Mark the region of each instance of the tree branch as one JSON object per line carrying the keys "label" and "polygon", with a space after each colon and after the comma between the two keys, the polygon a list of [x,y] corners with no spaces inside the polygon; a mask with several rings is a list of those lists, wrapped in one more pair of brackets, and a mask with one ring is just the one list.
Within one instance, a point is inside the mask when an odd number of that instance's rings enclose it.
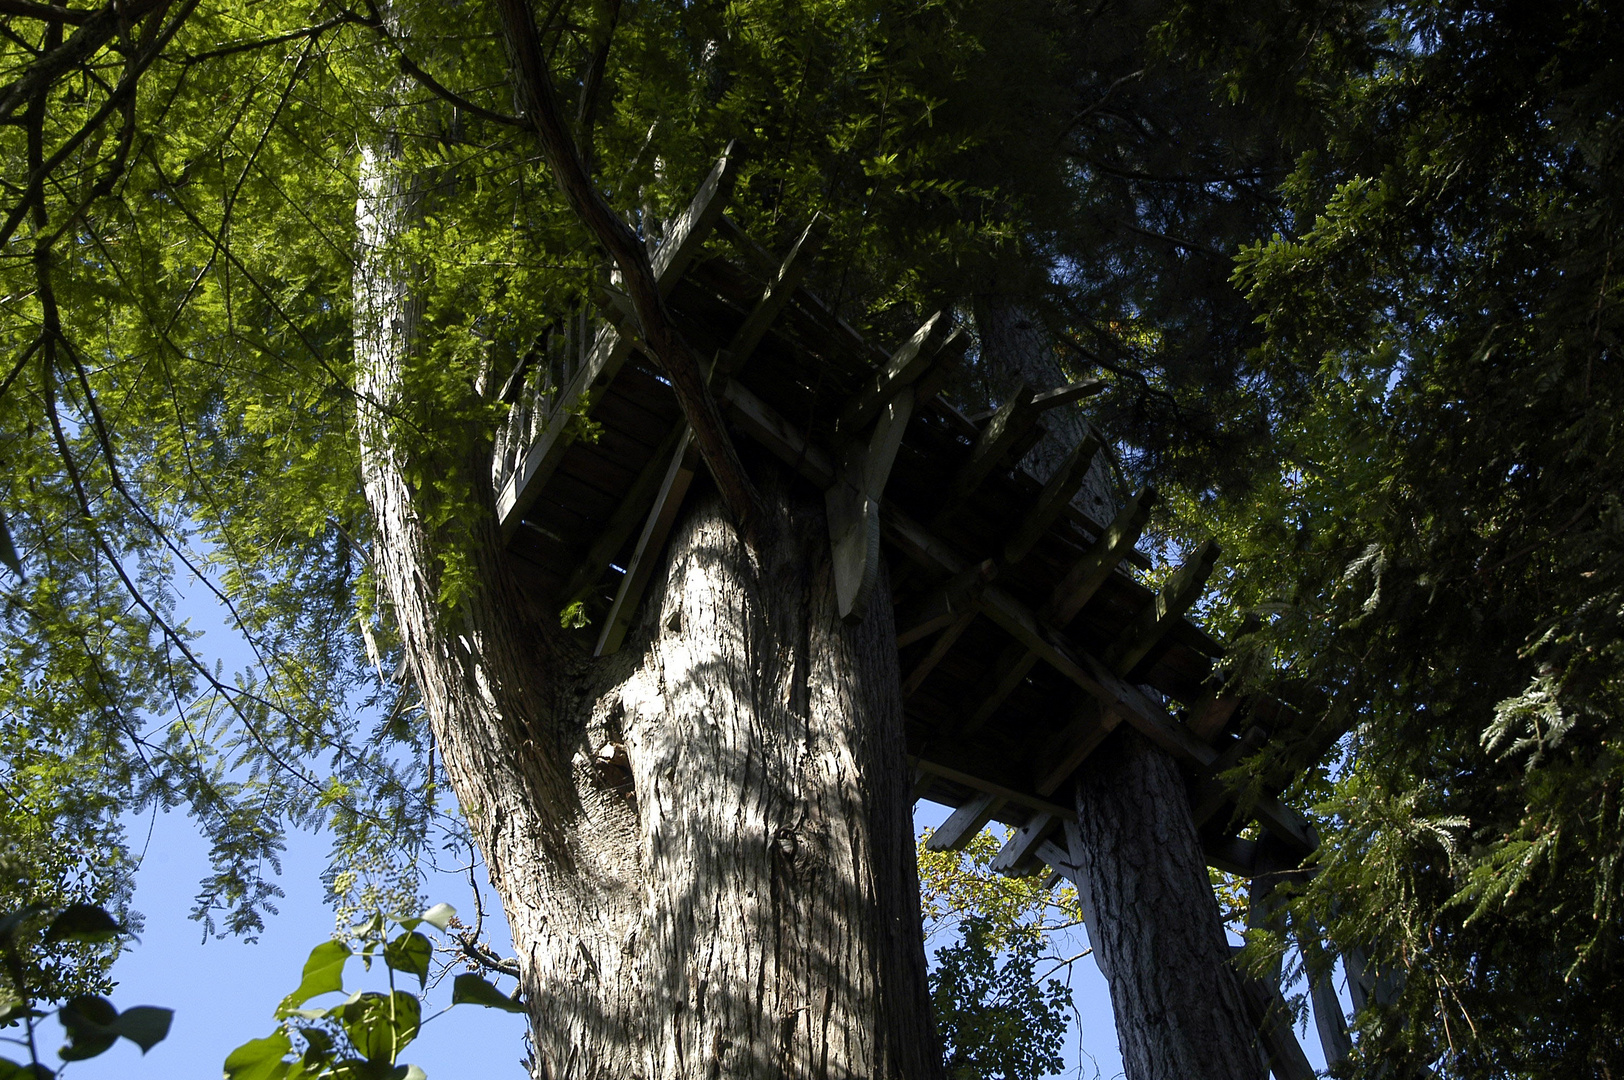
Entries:
{"label": "tree branch", "polygon": [[719,410],[698,362],[673,326],[642,241],[612,209],[591,182],[576,143],[565,125],[528,0],[495,0],[523,118],[535,130],[543,155],[554,173],[569,205],[620,270],[623,286],[631,299],[646,349],[661,368],[695,434],[695,441],[730,511],[746,538],[753,536],[759,517],[759,498],[724,427]]}

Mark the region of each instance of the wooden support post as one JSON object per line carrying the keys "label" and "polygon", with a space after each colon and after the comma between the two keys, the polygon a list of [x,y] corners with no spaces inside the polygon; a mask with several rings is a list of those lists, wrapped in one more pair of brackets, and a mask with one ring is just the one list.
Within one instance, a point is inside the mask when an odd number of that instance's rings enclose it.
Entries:
{"label": "wooden support post", "polygon": [[720,397],[740,427],[791,468],[820,489],[826,489],[835,482],[836,465],[821,448],[808,441],[803,434],[772,408],[736,380],[729,380],[723,385]]}
{"label": "wooden support post", "polygon": [[594,652],[595,656],[602,657],[618,651],[654,571],[658,559],[699,463],[698,451],[693,444],[691,429],[685,429],[673,454],[656,498],[614,601]]}
{"label": "wooden support post", "polygon": [[929,318],[868,382],[847,401],[836,418],[835,429],[839,436],[849,438],[866,427],[886,403],[897,397],[903,389],[918,380],[934,362],[950,335],[950,322],[946,312],[938,312]]}
{"label": "wooden support post", "polygon": [[[588,413],[619,372],[631,350],[630,337],[612,327],[605,327],[598,335],[591,352],[569,383],[560,390],[545,428],[533,444],[524,451],[516,469],[497,497],[498,522],[504,540],[512,540],[522,519],[556,469],[579,429],[578,416]],[[667,239],[651,262],[662,295],[669,294],[719,220],[736,178],[739,161],[730,148],[712,169],[686,210],[666,228]]]}
{"label": "wooden support post", "polygon": [[943,763],[923,758],[909,758],[910,762],[926,772],[978,792],[991,795],[1005,803],[1023,807],[1030,811],[1052,814],[1064,821],[1075,816],[1075,808],[1062,806],[1046,799],[1037,798],[1029,792],[1019,791]]}
{"label": "wooden support post", "polygon": [[1214,840],[1203,839],[1203,853],[1208,865],[1225,872],[1249,879],[1255,873],[1258,844],[1254,841],[1235,837],[1225,836]]}
{"label": "wooden support post", "polygon": [[1261,726],[1249,727],[1242,737],[1232,741],[1210,763],[1207,777],[1198,784],[1191,799],[1192,816],[1198,829],[1204,826],[1232,797],[1229,789],[1220,778],[1221,774],[1237,766],[1242,759],[1258,750],[1266,740],[1268,734]]}
{"label": "wooden support post", "polygon": [[1102,379],[1086,379],[1056,389],[1040,393],[1033,399],[1033,409],[1043,411],[1090,397],[1102,392],[1107,385]]}
{"label": "wooden support post", "polygon": [[1084,694],[1078,702],[1071,720],[1050,752],[1044,754],[1041,760],[1034,763],[1037,780],[1035,788],[1039,794],[1047,797],[1055,793],[1083,762],[1120,723],[1120,713],[1104,707],[1094,698]]}
{"label": "wooden support post", "polygon": [[1069,623],[1134,547],[1157,499],[1157,491],[1152,487],[1146,487],[1127,504],[1089,550],[1069,572],[1056,589],[1053,598],[1043,614],[1044,622],[1062,628]]}
{"label": "wooden support post", "polygon": [[1032,816],[1003,846],[988,866],[990,870],[1006,874],[1018,871],[1036,857],[1035,853],[1038,846],[1051,832],[1060,827],[1060,819],[1054,815],[1040,812]]}
{"label": "wooden support post", "polygon": [[759,301],[735,334],[726,351],[727,361],[719,367],[719,373],[725,375],[733,373],[743,367],[801,283],[820,250],[828,231],[829,219],[820,215],[815,216],[766,287]]}
{"label": "wooden support post", "polygon": [[1240,976],[1242,996],[1254,1021],[1258,1025],[1260,1038],[1269,1062],[1269,1067],[1276,1080],[1315,1080],[1316,1074],[1297,1040],[1292,1027],[1290,1010],[1278,989],[1252,977]]}
{"label": "wooden support post", "polygon": [[927,850],[938,851],[961,850],[978,834],[1005,803],[1005,799],[989,793],[984,793],[974,797],[956,810],[941,827],[935,830],[926,844]]}
{"label": "wooden support post", "polygon": [[1175,572],[1153,599],[1111,646],[1104,659],[1108,666],[1119,675],[1127,677],[1183,616],[1203,590],[1221,552],[1220,545],[1209,539]]}
{"label": "wooden support post", "polygon": [[848,446],[841,477],[824,492],[831,543],[837,603],[841,618],[850,624],[863,620],[878,581],[881,497],[914,404],[914,390],[903,385],[895,397],[879,407],[880,417],[866,446],[858,443]]}
{"label": "wooden support post", "polygon": [[1050,477],[1037,500],[1028,511],[1013,535],[1005,544],[1004,561],[1012,566],[1021,562],[1064,511],[1086,479],[1090,466],[1101,448],[1101,439],[1091,433],[1078,444]]}

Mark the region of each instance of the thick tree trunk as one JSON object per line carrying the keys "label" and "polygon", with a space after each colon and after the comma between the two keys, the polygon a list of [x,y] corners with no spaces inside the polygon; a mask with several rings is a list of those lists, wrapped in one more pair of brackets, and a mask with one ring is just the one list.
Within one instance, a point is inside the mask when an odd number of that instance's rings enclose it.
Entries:
{"label": "thick tree trunk", "polygon": [[882,601],[859,627],[844,627],[836,610],[821,499],[768,471],[762,478],[767,504],[758,552],[746,551],[715,496],[694,497],[665,554],[666,569],[620,654],[589,662],[520,588],[496,532],[487,445],[432,468],[455,471],[484,511],[459,526],[455,542],[475,582],[451,614],[437,600],[449,538],[430,529],[409,478],[424,468],[408,426],[391,417],[408,400],[423,423],[406,359],[416,334],[409,268],[387,256],[392,242],[410,222],[412,199],[375,154],[364,161],[356,290],[358,386],[365,490],[375,518],[374,560],[450,778],[505,906],[518,954],[538,1077],[940,1077],[942,1066],[927,999],[892,613]]}
{"label": "thick tree trunk", "polygon": [[[1228,947],[1190,811],[1185,785],[1172,758],[1124,725],[1083,765],[1077,795],[1079,825],[1068,830],[1094,956],[1109,982],[1124,1066],[1129,1080],[1179,1080],[1197,1076],[1221,1080],[1260,1080],[1266,1073],[1255,1029],[1248,1019],[1228,957]],[[983,357],[998,383],[1046,389],[1065,382],[1049,330],[1035,314],[1009,297],[986,297],[976,307]],[[1088,431],[1082,411],[1072,406],[1047,414],[1045,433],[1022,464],[1039,479],[1046,479]],[[1108,522],[1116,509],[1101,454],[1074,502],[1097,521]]]}
{"label": "thick tree trunk", "polygon": [[1069,828],[1070,849],[1094,954],[1108,982],[1127,1080],[1179,1080],[1197,1076],[1213,1080],[1264,1080],[1267,1069],[1228,958],[1229,950],[1191,816],[1184,783],[1171,756],[1124,725],[1086,761],[1077,785],[1077,825]]}

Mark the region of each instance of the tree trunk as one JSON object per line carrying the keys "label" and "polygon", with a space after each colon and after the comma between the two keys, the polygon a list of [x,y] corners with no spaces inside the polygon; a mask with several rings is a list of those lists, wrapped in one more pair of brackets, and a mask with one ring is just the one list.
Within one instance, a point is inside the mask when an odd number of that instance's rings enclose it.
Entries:
{"label": "tree trunk", "polygon": [[1067,826],[1071,854],[1094,955],[1108,981],[1127,1080],[1178,1080],[1197,1076],[1212,1080],[1264,1080],[1267,1068],[1228,959],[1229,949],[1190,812],[1184,781],[1170,755],[1123,725],[1085,763],[1077,784],[1077,826]]}
{"label": "tree trunk", "polygon": [[[502,899],[518,953],[538,1077],[940,1077],[942,1066],[927,995],[892,613],[883,600],[857,628],[841,624],[836,608],[820,497],[762,465],[767,519],[755,554],[743,547],[714,493],[691,499],[664,555],[665,569],[619,654],[592,662],[522,588],[497,535],[488,441],[447,457],[411,435],[425,423],[407,357],[417,337],[410,268],[388,253],[412,218],[412,194],[389,170],[386,152],[364,158],[356,287],[359,424],[366,492],[375,520],[374,559],[449,777]],[[454,526],[433,529],[414,475],[456,476],[477,506]],[[450,553],[467,560],[473,583],[450,612],[437,600]],[[411,425],[393,417],[410,402]]]}

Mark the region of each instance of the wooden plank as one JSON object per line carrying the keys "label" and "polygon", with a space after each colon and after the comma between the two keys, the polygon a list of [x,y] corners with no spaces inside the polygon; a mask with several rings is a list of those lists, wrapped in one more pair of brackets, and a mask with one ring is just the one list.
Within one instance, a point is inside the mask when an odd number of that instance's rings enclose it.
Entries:
{"label": "wooden plank", "polygon": [[720,374],[730,374],[739,370],[745,365],[791,297],[800,286],[827,236],[830,219],[818,214],[799,238],[782,264],[770,280],[757,303],[733,337],[726,351],[726,358],[717,365]]}
{"label": "wooden plank", "polygon": [[1071,452],[1049,478],[1037,500],[1028,511],[1004,548],[1004,560],[1011,565],[1019,564],[1064,511],[1086,479],[1090,466],[1101,448],[1101,440],[1091,432]]}
{"label": "wooden plank", "polygon": [[1134,547],[1146,523],[1158,496],[1155,488],[1147,486],[1125,505],[1110,525],[1060,583],[1043,615],[1043,621],[1051,625],[1062,627],[1069,623]]}
{"label": "wooden plank", "polygon": [[958,621],[966,611],[973,610],[982,590],[998,575],[999,563],[989,559],[958,574],[898,615],[897,623],[901,628],[897,637],[897,648],[902,648]]}
{"label": "wooden plank", "polygon": [[898,396],[902,389],[912,384],[929,368],[948,339],[951,328],[950,319],[945,312],[937,311],[892,355],[884,366],[844,404],[836,419],[835,429],[840,435],[849,437],[862,429],[879,414],[885,404]]}
{"label": "wooden plank", "polygon": [[[588,415],[631,353],[631,336],[607,325],[597,335],[592,350],[573,379],[561,391],[543,432],[524,452],[520,463],[497,497],[497,517],[504,541],[511,540],[522,518],[558,466],[563,454],[581,430],[580,418]],[[721,216],[738,172],[738,157],[732,143],[708,175],[688,207],[666,229],[667,240],[656,253],[652,265],[662,294],[667,296],[686,269]]]}
{"label": "wooden plank", "polygon": [[1059,817],[1048,813],[1040,812],[1035,814],[1008,839],[989,865],[989,869],[995,872],[1009,874],[1034,859],[1038,845],[1052,832],[1062,826]]}
{"label": "wooden plank", "polygon": [[1259,1030],[1259,1035],[1269,1062],[1270,1070],[1277,1080],[1315,1080],[1316,1074],[1296,1038],[1291,1021],[1291,1011],[1278,989],[1257,978],[1243,976],[1239,981],[1248,1011]]}
{"label": "wooden plank", "polygon": [[1205,742],[1212,743],[1219,737],[1243,701],[1239,695],[1225,693],[1221,689],[1206,695],[1190,709],[1188,723],[1192,731]]}
{"label": "wooden plank", "polygon": [[1019,791],[942,763],[920,757],[908,759],[916,766],[925,771],[966,787],[1004,799],[1008,803],[1023,806],[1032,811],[1051,813],[1063,819],[1074,818],[1075,811],[1047,800],[1036,797],[1029,792]]}
{"label": "wooden plank", "polygon": [[934,519],[939,523],[951,514],[962,499],[982,484],[1009,454],[1019,439],[1029,431],[1036,415],[1031,408],[1033,392],[1022,382],[981,429],[968,460],[961,466],[952,483],[948,502]]}
{"label": "wooden plank", "polygon": [[879,418],[867,445],[849,444],[840,479],[826,490],[825,499],[832,554],[838,612],[846,623],[858,623],[866,616],[879,576],[881,497],[913,408],[914,390],[905,385],[894,399],[880,407]]}
{"label": "wooden plank", "polygon": [[1163,638],[1200,596],[1221,552],[1220,546],[1210,538],[1172,575],[1151,601],[1112,645],[1104,658],[1107,665],[1119,675],[1127,676]]}
{"label": "wooden plank", "polygon": [[1203,841],[1203,853],[1208,865],[1225,872],[1246,878],[1252,877],[1255,872],[1258,845],[1255,841],[1228,836]]}
{"label": "wooden plank", "polygon": [[693,446],[691,430],[685,429],[672,456],[653,506],[650,511],[630,564],[627,568],[594,652],[595,656],[602,657],[618,651],[654,571],[661,550],[676,519],[677,513],[695,474],[699,461],[697,449]]}
{"label": "wooden plank", "polygon": [[1088,379],[1072,383],[1065,386],[1036,395],[1033,401],[1033,408],[1039,411],[1043,411],[1090,397],[1102,392],[1107,384],[1101,379]]}
{"label": "wooden plank", "polygon": [[1044,754],[1041,760],[1035,763],[1037,776],[1036,790],[1041,796],[1052,796],[1084,761],[1120,723],[1120,713],[1102,706],[1096,699],[1085,697],[1075,708],[1073,717],[1053,748]]}
{"label": "wooden plank", "polygon": [[603,529],[594,540],[587,553],[568,580],[564,588],[565,602],[574,602],[595,587],[609,567],[612,560],[645,520],[649,509],[660,489],[677,446],[684,436],[684,427],[673,428],[655,452],[636,479],[626,497],[616,509]]}
{"label": "wooden plank", "polygon": [[1037,660],[1037,656],[1018,643],[1012,642],[995,662],[991,679],[992,687],[983,697],[976,709],[960,729],[960,734],[967,734],[978,730],[1025,680]]}
{"label": "wooden plank", "polygon": [[939,852],[961,850],[979,833],[1006,802],[1005,798],[989,793],[983,793],[974,797],[956,810],[931,836],[926,843],[927,850]]}
{"label": "wooden plank", "polygon": [[822,449],[808,441],[798,429],[736,380],[729,380],[723,384],[720,399],[743,430],[802,476],[820,489],[826,489],[834,483],[836,476],[836,464]]}
{"label": "wooden plank", "polygon": [[901,692],[904,700],[912,697],[929,675],[947,655],[959,638],[974,620],[976,612],[973,607],[961,614],[943,630],[927,654],[902,682]]}

